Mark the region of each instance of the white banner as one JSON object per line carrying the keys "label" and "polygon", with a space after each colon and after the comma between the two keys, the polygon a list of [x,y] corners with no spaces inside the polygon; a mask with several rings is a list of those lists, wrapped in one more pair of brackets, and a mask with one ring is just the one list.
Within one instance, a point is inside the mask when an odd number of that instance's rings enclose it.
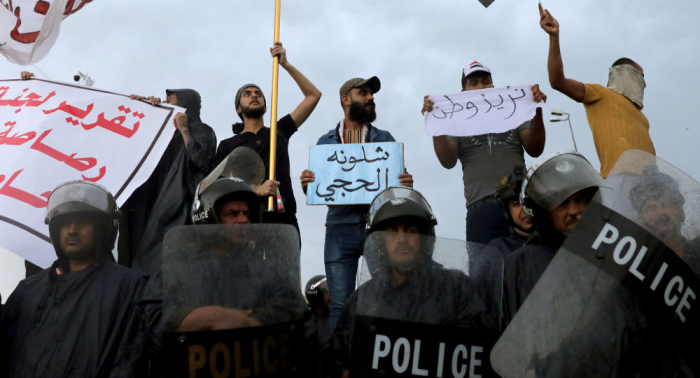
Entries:
{"label": "white banner", "polygon": [[40,80],[0,80],[0,183],[0,247],[5,248],[45,268],[57,259],[49,238],[48,226],[44,224],[46,201],[51,191],[61,183],[72,180],[88,180],[106,187],[121,205],[137,187],[147,180],[164,152],[174,132],[171,116],[184,109],[175,107],[155,106],[145,102],[131,100],[126,96],[74,85]]}
{"label": "white banner", "polygon": [[425,124],[428,134],[435,136],[445,135],[452,136],[469,136],[505,132],[516,128],[526,121],[530,120],[534,117],[536,108],[544,106],[544,102],[535,103],[530,85],[512,86],[474,91],[467,91],[445,95],[431,95],[430,99],[434,102],[433,110],[425,114]]}
{"label": "white banner", "polygon": [[311,148],[310,155],[310,170],[314,172],[315,181],[309,184],[307,194],[307,205],[331,205],[370,204],[377,194],[388,187],[401,185],[397,176],[404,172],[403,143],[387,142],[385,143],[348,144],[340,144],[318,145]]}
{"label": "white banner", "polygon": [[58,37],[60,29],[60,24],[63,19],[78,11],[94,0],[0,0],[0,47],[0,51],[11,62],[23,65],[27,65],[38,62],[46,56]]}

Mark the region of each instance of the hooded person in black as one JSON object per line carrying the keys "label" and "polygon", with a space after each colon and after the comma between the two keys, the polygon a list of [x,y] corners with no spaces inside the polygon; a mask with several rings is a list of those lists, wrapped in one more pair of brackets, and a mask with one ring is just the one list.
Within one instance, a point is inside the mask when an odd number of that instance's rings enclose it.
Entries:
{"label": "hooded person in black", "polygon": [[585,158],[577,152],[562,153],[557,151],[530,168],[522,185],[520,200],[535,229],[534,233],[524,245],[507,256],[504,263],[504,322],[509,323],[546,269],[563,243],[568,233],[573,229],[598,189],[605,186],[605,182]]}
{"label": "hooded person in black", "polygon": [[[163,238],[170,228],[188,223],[196,186],[214,168],[214,156],[216,149],[216,137],[213,130],[200,120],[201,97],[196,91],[189,89],[165,90],[168,97],[167,103],[186,108],[186,114],[179,113],[174,117],[175,131],[167,148],[149,179],[132,194],[122,207],[122,213],[119,247],[119,262],[146,276],[154,274],[161,267]],[[160,103],[160,99],[153,97],[130,96],[134,99],[148,100],[156,104]]]}
{"label": "hooded person in black", "polygon": [[139,375],[139,362],[142,350],[139,316],[134,306],[140,295],[144,280],[135,272],[116,264],[111,252],[117,233],[119,212],[111,194],[97,184],[81,181],[73,181],[61,185],[54,190],[48,200],[48,212],[46,220],[58,258],[51,267],[21,282],[9,298],[3,310],[2,323],[2,377],[133,377]]}
{"label": "hooded person in black", "polygon": [[371,234],[369,238],[378,256],[378,268],[372,272],[372,278],[357,289],[346,303],[333,334],[324,348],[326,373],[332,377],[345,377],[350,368],[352,340],[356,325],[356,316],[361,315],[380,318],[473,329],[483,329],[487,326],[486,307],[468,276],[460,271],[446,268],[433,260],[434,238],[434,227],[437,222],[427,202],[416,190],[404,187],[390,187],[375,197],[370,208],[369,232],[386,231]]}

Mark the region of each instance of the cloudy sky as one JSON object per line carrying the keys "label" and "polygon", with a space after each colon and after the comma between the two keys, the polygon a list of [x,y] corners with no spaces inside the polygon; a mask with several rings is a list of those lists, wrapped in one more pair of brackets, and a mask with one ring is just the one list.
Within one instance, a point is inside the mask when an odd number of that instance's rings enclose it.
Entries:
{"label": "cloudy sky", "polygon": [[[347,78],[379,76],[383,87],[375,97],[378,116],[375,125],[391,132],[397,140],[405,143],[405,165],[415,177],[415,187],[427,197],[438,218],[437,236],[464,240],[466,212],[460,166],[447,170],[440,166],[420,114],[423,95],[459,92],[461,68],[476,60],[490,67],[496,86],[539,83],[548,96],[547,111],[559,109],[570,113],[578,148],[596,168],[600,168],[583,107],[549,88],[546,68],[548,37],[540,28],[536,0],[496,0],[487,10],[476,0],[436,0],[432,1],[376,0],[333,1],[323,0],[283,1],[281,35],[289,60],[324,93],[316,110],[290,141],[292,178],[297,178],[308,165],[308,149],[324,134],[343,117],[337,90]],[[40,78],[69,82],[79,69],[97,80],[94,87],[120,93],[164,96],[164,88],[194,88],[203,96],[202,120],[215,129],[219,141],[232,136],[230,125],[237,120],[232,99],[240,85],[254,81],[270,95],[272,66],[268,48],[273,42],[274,0],[207,2],[125,0],[117,1],[96,0],[63,22],[59,39],[48,56],[34,67],[23,67],[0,60],[2,78],[17,78],[21,70],[31,70]],[[700,135],[694,113],[700,109],[698,61],[700,3],[696,1],[665,2],[645,0],[547,1],[543,3],[560,22],[562,51],[566,75],[583,82],[607,84],[607,69],[618,57],[627,56],[643,65],[647,84],[644,111],[651,124],[651,134],[658,155],[698,180],[700,176],[697,145]],[[302,239],[302,282],[323,271],[323,251],[325,206],[306,206],[299,182],[294,181]],[[4,302],[24,274],[23,261],[8,251],[0,250],[0,291]],[[285,115],[296,107],[303,97],[291,78],[281,69],[279,88],[279,116]],[[547,141],[545,153],[574,148],[567,123],[546,123]],[[13,235],[0,235],[1,241]]]}

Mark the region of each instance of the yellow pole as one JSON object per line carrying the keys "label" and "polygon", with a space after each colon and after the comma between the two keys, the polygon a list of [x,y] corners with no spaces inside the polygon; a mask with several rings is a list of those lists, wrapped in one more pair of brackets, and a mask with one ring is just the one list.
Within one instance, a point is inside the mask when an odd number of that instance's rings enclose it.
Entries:
{"label": "yellow pole", "polygon": [[[278,83],[279,71],[279,58],[274,56],[273,61],[272,96],[271,105],[271,117],[270,126],[271,130],[270,137],[270,153],[269,176],[269,180],[275,180],[276,172],[277,116]],[[276,0],[275,9],[275,17],[274,42],[279,42],[280,38],[280,24],[281,0]],[[268,198],[268,211],[274,211],[276,207],[275,208],[276,195]]]}

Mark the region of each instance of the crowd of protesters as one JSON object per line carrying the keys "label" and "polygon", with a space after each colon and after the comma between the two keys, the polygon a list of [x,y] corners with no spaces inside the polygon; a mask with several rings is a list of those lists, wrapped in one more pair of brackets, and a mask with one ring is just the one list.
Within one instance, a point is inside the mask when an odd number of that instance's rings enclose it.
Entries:
{"label": "crowd of protesters", "polygon": [[[551,87],[584,105],[601,165],[599,172],[578,152],[553,153],[527,169],[524,154],[538,158],[545,148],[546,134],[541,107],[532,119],[507,132],[463,137],[433,136],[434,152],[441,166],[450,169],[461,163],[466,204],[466,243],[494,248],[502,260],[503,296],[493,307],[482,283],[459,272],[447,270],[431,259],[436,245],[424,241],[434,237],[437,220],[427,200],[413,188],[413,177],[407,170],[397,176],[401,186],[381,191],[370,205],[328,206],[324,248],[325,275],[313,276],[300,292],[270,254],[285,254],[287,250],[263,249],[254,232],[226,236],[223,245],[246,253],[225,278],[210,270],[205,284],[196,284],[196,273],[172,287],[164,255],[166,233],[178,225],[205,230],[205,224],[248,228],[263,225],[293,225],[292,245],[301,241],[289,161],[299,155],[289,151],[289,140],[309,117],[322,97],[319,89],[288,61],[283,44],[277,43],[269,50],[296,83],[304,96],[297,108],[277,121],[276,150],[271,150],[271,130],[263,122],[269,105],[261,88],[254,84],[243,84],[230,100],[239,118],[233,126],[233,136],[217,143],[213,130],[200,119],[201,97],[192,89],[167,89],[165,102],[187,110],[174,116],[174,131],[169,145],[149,179],[119,208],[111,194],[99,185],[75,181],[60,185],[49,195],[46,221],[58,259],[46,270],[31,268],[2,308],[2,375],[9,377],[103,377],[166,376],[164,334],[253,327],[296,320],[296,309],[304,303],[307,353],[318,358],[307,358],[308,376],[347,377],[351,368],[352,335],[358,331],[357,315],[395,316],[399,320],[501,331],[514,317],[601,187],[611,187],[605,180],[623,151],[636,149],[656,154],[642,108],[644,73],[640,64],[623,57],[611,65],[608,86],[581,83],[564,76],[557,20],[540,6],[540,26],[551,38],[547,67]],[[375,126],[375,97],[382,87],[379,77],[351,78],[340,85],[339,98],[343,114],[338,123],[318,139],[317,145],[385,142],[395,141],[390,131]],[[271,154],[276,157],[277,178],[251,183],[237,177],[219,177],[205,186],[203,179],[236,149],[250,148],[261,158],[267,173]],[[461,69],[461,91],[477,91],[495,87],[495,77],[487,66],[476,61]],[[378,239],[375,259],[365,255],[373,273],[366,285],[356,288],[358,268],[369,237]],[[401,289],[415,284],[415,276],[425,277],[425,285],[440,289],[427,299]],[[165,298],[174,291],[199,298],[172,308]],[[246,288],[227,286],[227,279],[268,275],[268,280],[249,279]],[[305,169],[299,180],[304,194],[315,179],[314,172]],[[531,86],[535,103],[548,100],[540,85]],[[161,104],[160,98],[131,95],[132,99]],[[425,95],[422,112],[430,112],[435,104]],[[494,319],[491,307],[502,308],[503,316]],[[267,212],[268,197],[274,197],[276,206]],[[117,243],[118,264],[110,253]],[[676,212],[667,218],[676,222],[682,216]],[[33,74],[22,72],[22,79],[29,80]],[[683,196],[670,198],[682,205]]]}

